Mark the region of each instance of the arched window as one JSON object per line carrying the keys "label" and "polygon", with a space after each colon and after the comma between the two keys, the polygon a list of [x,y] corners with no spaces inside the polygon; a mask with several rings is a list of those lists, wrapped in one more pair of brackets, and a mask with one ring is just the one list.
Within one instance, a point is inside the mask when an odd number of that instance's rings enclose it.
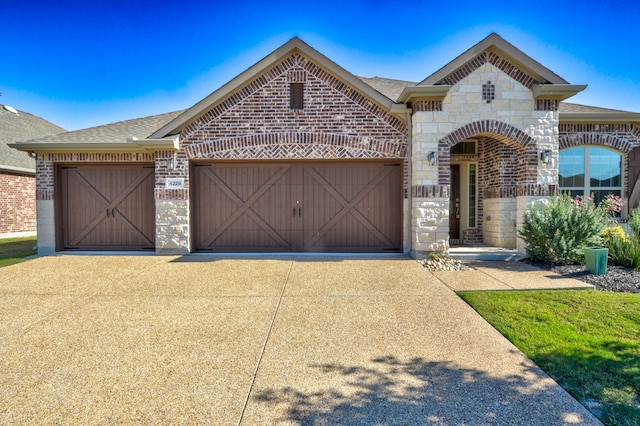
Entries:
{"label": "arched window", "polygon": [[622,155],[610,149],[597,146],[581,146],[562,150],[559,154],[559,191],[568,193],[573,197],[580,195],[593,195],[597,204],[608,194],[622,195]]}

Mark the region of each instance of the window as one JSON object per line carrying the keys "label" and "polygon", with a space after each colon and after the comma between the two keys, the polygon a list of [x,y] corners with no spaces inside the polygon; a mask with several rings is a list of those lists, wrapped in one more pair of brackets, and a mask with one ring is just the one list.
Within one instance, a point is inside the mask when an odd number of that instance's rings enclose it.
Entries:
{"label": "window", "polygon": [[568,193],[573,197],[581,195],[593,195],[597,204],[609,194],[622,195],[622,155],[610,149],[594,146],[583,146],[564,150],[559,153],[559,186],[561,191]]}
{"label": "window", "polygon": [[290,83],[290,110],[300,110],[304,109],[304,87],[303,83]]}
{"label": "window", "polygon": [[477,154],[477,145],[476,141],[463,141],[458,143],[451,148],[451,155],[473,155]]}
{"label": "window", "polygon": [[468,193],[469,201],[469,209],[468,226],[472,228],[476,227],[477,207],[476,203],[477,201],[477,177],[477,164],[469,164],[469,195]]}

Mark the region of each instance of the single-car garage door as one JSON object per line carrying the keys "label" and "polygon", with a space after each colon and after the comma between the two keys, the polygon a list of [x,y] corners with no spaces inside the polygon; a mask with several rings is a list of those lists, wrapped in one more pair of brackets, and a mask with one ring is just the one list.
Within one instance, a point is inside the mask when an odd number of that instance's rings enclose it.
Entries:
{"label": "single-car garage door", "polygon": [[155,249],[154,200],[154,165],[76,165],[58,167],[57,174],[57,243],[57,250],[151,250]]}
{"label": "single-car garage door", "polygon": [[232,252],[237,251],[336,252],[397,252],[402,250],[402,167],[400,162],[365,163],[306,163],[194,164],[193,171],[194,249],[198,251]]}

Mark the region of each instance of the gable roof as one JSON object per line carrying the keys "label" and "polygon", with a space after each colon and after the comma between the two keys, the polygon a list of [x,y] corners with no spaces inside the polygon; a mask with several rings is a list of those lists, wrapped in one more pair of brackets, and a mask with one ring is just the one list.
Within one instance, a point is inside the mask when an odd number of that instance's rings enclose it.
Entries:
{"label": "gable roof", "polygon": [[8,171],[33,173],[35,170],[35,160],[27,154],[10,148],[7,144],[11,143],[55,134],[67,131],[66,130],[42,118],[4,105],[0,105],[0,169]]}
{"label": "gable roof", "polygon": [[[51,152],[73,152],[105,150],[114,151],[142,151],[157,146],[148,140],[149,135],[181,114],[184,110],[172,112],[108,124],[95,127],[38,138],[33,140],[10,144],[11,147],[24,151]],[[171,145],[166,148],[171,149]]]}
{"label": "gable roof", "polygon": [[190,108],[185,111],[175,119],[168,123],[153,134],[150,138],[161,138],[179,133],[182,129],[221,102],[244,87],[252,81],[258,78],[276,64],[293,54],[298,53],[315,64],[352,87],[374,102],[391,111],[394,102],[346,70],[317,51],[296,36],[286,43]]}
{"label": "gable roof", "polygon": [[569,84],[568,82],[505,40],[496,33],[492,33],[484,39],[463,53],[443,67],[418,84],[421,85],[434,85],[441,84],[442,80],[473,59],[487,50],[495,52],[526,73],[540,83],[563,84]]}

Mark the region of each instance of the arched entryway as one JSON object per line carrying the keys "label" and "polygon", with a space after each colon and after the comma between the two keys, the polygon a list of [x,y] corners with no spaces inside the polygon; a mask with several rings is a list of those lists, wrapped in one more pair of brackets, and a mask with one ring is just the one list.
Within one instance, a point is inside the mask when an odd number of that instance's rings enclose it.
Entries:
{"label": "arched entryway", "polygon": [[520,130],[508,124],[490,120],[484,120],[468,124],[458,129],[439,141],[439,181],[441,185],[449,185],[449,231],[450,245],[465,243],[472,244],[482,243],[496,247],[515,248],[517,239],[516,226],[518,215],[517,197],[532,191],[528,187],[537,186],[538,164],[537,147],[534,139]]}

